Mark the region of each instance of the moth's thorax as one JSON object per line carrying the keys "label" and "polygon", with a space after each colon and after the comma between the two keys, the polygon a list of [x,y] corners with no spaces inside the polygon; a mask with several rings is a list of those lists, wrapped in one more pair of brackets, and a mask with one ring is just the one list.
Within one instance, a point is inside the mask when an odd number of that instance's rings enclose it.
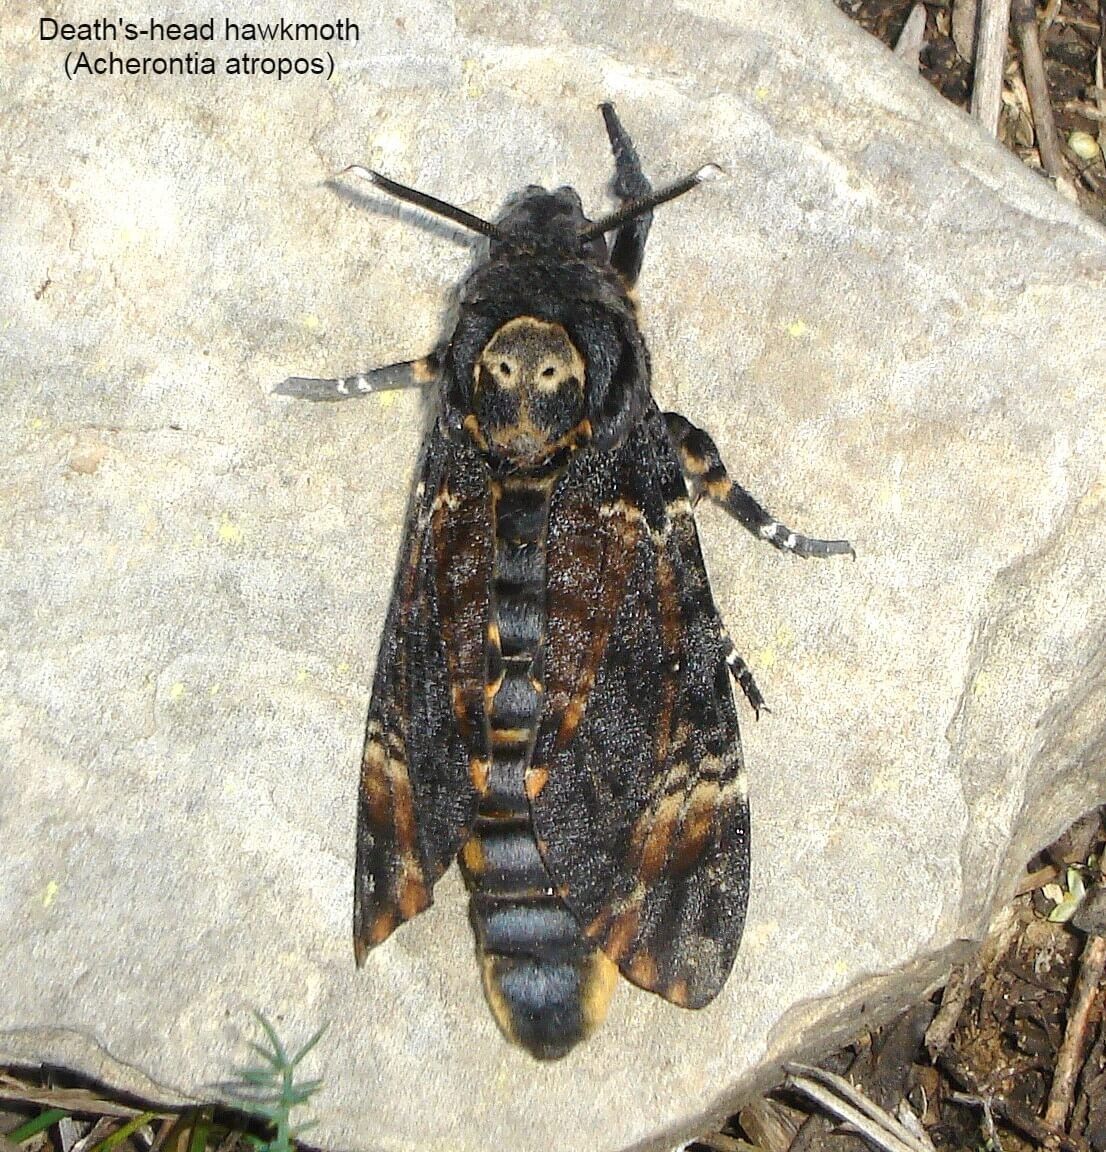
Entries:
{"label": "moth's thorax", "polygon": [[591,436],[591,426],[585,416],[587,368],[584,358],[562,325],[530,316],[517,316],[498,328],[487,342],[473,366],[472,409],[464,423],[474,441],[482,449],[523,468],[544,464],[554,455],[585,443]]}

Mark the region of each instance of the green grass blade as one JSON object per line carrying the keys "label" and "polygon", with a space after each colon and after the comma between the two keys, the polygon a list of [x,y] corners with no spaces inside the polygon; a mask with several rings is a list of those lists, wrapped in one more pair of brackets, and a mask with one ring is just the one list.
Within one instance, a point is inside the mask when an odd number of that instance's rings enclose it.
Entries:
{"label": "green grass blade", "polygon": [[205,1152],[211,1135],[212,1119],[212,1112],[208,1109],[201,1109],[197,1115],[190,1134],[188,1152]]}
{"label": "green grass blade", "polygon": [[7,1139],[17,1144],[28,1140],[46,1130],[71,1114],[67,1110],[61,1109],[48,1109],[38,1116],[26,1122],[7,1135]]}
{"label": "green grass blade", "polygon": [[157,1113],[146,1112],[135,1116],[110,1134],[103,1140],[94,1145],[90,1152],[109,1152],[151,1121],[157,1118]]}
{"label": "green grass blade", "polygon": [[299,1101],[306,1100],[309,1096],[318,1091],[324,1081],[320,1078],[316,1079],[295,1082],[292,1090],[298,1102]]}

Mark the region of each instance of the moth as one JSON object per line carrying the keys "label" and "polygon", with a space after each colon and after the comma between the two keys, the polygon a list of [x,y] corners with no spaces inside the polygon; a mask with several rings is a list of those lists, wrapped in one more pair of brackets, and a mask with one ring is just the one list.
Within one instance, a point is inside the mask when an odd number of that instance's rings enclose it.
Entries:
{"label": "moth", "polygon": [[848,541],[807,538],[788,529],[729,477],[712,439],[677,412],[661,413],[650,392],[650,365],[634,293],[655,208],[718,173],[712,165],[655,192],[611,104],[600,106],[613,152],[618,210],[592,221],[572,187],[523,189],[494,222],[358,167],[378,188],[484,236],[488,253],[460,288],[458,321],[447,343],[426,357],[336,380],[288,379],[277,391],[313,401],[337,400],[400,387],[434,387],[438,417],[427,439],[372,687],[358,798],[353,936],[358,965],[399,926],[430,906],[434,885],[456,857],[466,880],[486,1001],[505,1036],[542,1060],[562,1057],[602,1022],[618,975],[682,1008],[701,1008],[718,995],[730,972],[742,932],[749,886],[749,807],[731,677],[758,716],[765,702],[727,633],[711,594],[691,508],[704,495],[714,500],[755,536],[799,558],[852,554]]}

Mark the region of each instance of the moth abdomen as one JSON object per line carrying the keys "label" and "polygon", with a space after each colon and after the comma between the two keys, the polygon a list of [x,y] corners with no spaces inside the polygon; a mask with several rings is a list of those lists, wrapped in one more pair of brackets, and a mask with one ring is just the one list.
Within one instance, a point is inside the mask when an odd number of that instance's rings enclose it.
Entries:
{"label": "moth abdomen", "polygon": [[543,650],[546,619],[546,541],[553,476],[517,475],[492,484],[494,562],[486,642],[485,712],[492,755],[478,800],[478,816],[459,859],[471,893],[470,916],[476,937],[486,998],[503,1033],[539,1059],[557,1059],[586,1037],[603,1018],[614,982],[613,968],[584,937],[577,922],[556,893],[541,854],[530,816],[529,798],[542,784],[545,774],[533,765],[533,747],[544,709]]}
{"label": "moth abdomen", "polygon": [[562,1058],[602,1022],[617,975],[617,968],[600,952],[592,950],[581,956],[561,963],[548,958],[535,958],[525,954],[508,956],[486,952],[481,956],[485,994],[494,1016],[508,1039],[524,1047],[537,1059],[550,1060]]}
{"label": "moth abdomen", "polygon": [[521,898],[495,895],[482,891],[473,894],[471,903],[473,924],[482,953],[503,956],[524,956],[547,962],[565,962],[580,958],[586,949],[575,920],[558,898],[543,894],[537,897]]}
{"label": "moth abdomen", "polygon": [[584,938],[575,919],[552,889],[528,818],[500,819],[481,817],[461,856],[461,865],[471,889],[470,915],[480,957],[485,996],[504,1035],[539,1059],[559,1059],[590,1034],[603,1020],[618,970]]}
{"label": "moth abdomen", "polygon": [[466,875],[479,894],[522,899],[535,899],[549,893],[550,881],[543,865],[528,816],[516,818],[479,817],[461,856]]}

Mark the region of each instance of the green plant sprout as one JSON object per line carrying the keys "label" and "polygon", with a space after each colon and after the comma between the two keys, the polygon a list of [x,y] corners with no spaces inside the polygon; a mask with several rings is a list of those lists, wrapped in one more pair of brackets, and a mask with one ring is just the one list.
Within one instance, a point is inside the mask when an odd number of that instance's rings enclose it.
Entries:
{"label": "green plant sprout", "polygon": [[268,1121],[273,1126],[273,1135],[268,1141],[252,1135],[246,1137],[259,1152],[293,1152],[293,1141],[316,1121],[291,1124],[291,1111],[306,1103],[322,1084],[322,1079],[296,1080],[299,1065],[324,1035],[327,1026],[323,1025],[294,1055],[289,1056],[271,1022],[261,1012],[254,1012],[255,1017],[265,1033],[268,1045],[251,1042],[250,1047],[264,1063],[239,1069],[236,1088],[245,1109],[251,1113]]}
{"label": "green plant sprout", "polygon": [[1066,886],[1064,887],[1057,883],[1046,884],[1042,890],[1044,896],[1052,901],[1055,906],[1048,912],[1047,921],[1061,923],[1069,921],[1078,909],[1086,894],[1086,886],[1082,869],[1078,866],[1069,866],[1066,871]]}

